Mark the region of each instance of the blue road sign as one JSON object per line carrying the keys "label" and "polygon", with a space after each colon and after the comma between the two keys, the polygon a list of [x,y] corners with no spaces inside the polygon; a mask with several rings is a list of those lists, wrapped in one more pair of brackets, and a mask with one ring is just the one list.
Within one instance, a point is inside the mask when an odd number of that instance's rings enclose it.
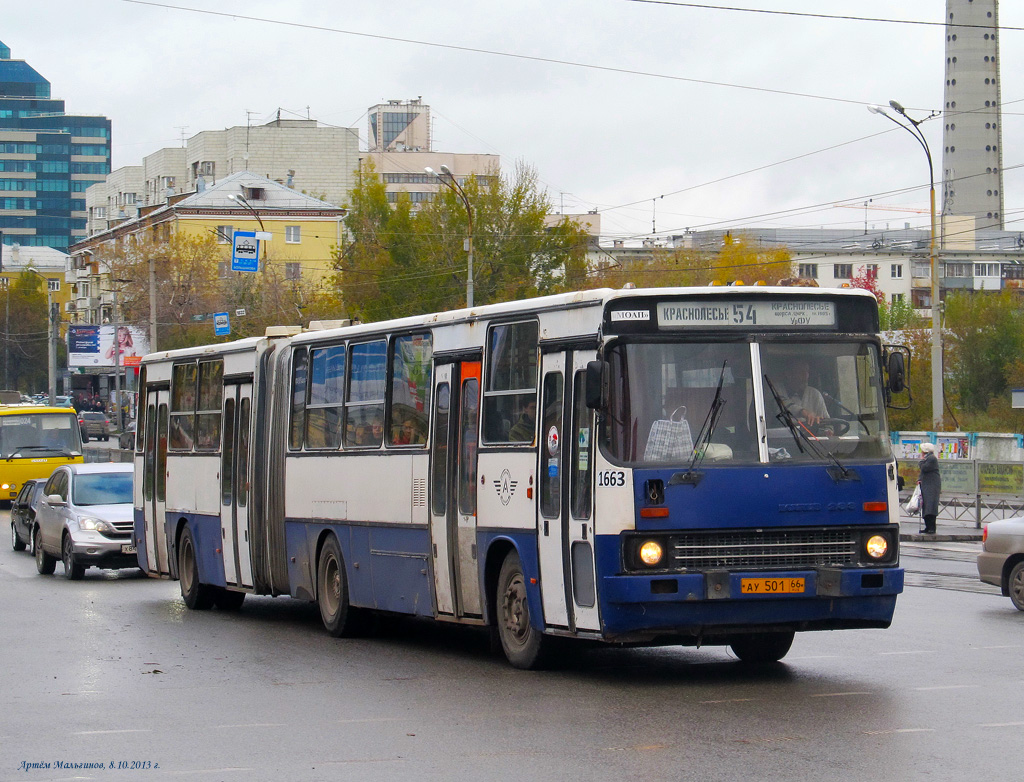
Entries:
{"label": "blue road sign", "polygon": [[229,314],[226,312],[221,312],[217,313],[214,313],[214,327],[216,336],[225,336],[230,335],[231,331],[230,327]]}
{"label": "blue road sign", "polygon": [[256,232],[250,231],[234,231],[233,238],[232,263],[231,267],[232,271],[258,272],[259,241],[256,237]]}

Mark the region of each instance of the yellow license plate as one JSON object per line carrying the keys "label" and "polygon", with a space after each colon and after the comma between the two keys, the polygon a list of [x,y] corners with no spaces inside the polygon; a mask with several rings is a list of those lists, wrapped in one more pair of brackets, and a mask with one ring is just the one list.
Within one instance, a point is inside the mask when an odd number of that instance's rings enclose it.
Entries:
{"label": "yellow license plate", "polygon": [[805,590],[805,578],[743,578],[741,582],[741,593],[745,595],[765,595],[803,593]]}

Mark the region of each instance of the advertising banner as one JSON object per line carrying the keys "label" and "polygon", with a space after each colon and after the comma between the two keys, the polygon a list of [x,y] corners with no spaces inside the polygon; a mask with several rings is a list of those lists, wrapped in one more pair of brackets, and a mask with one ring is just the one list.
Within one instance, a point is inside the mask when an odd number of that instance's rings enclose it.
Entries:
{"label": "advertising banner", "polygon": [[149,352],[148,335],[143,331],[132,326],[70,324],[68,328],[68,367],[106,367],[113,368],[115,364],[115,330],[120,348],[120,365],[124,367],[138,366],[142,356]]}

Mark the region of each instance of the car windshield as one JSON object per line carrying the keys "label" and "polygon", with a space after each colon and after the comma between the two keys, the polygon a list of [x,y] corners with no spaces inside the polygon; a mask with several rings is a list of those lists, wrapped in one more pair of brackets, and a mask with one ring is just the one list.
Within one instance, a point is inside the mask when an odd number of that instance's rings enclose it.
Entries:
{"label": "car windshield", "polygon": [[[684,466],[695,459],[705,466],[756,462],[763,458],[758,442],[759,427],[764,428],[768,462],[779,463],[890,458],[878,346],[869,342],[704,342],[617,343],[609,351],[611,378],[608,436],[604,443],[611,457],[622,464]],[[760,361],[759,389],[753,383],[755,360]]]}
{"label": "car windshield", "polygon": [[132,472],[79,474],[74,477],[72,493],[73,503],[78,506],[131,503],[133,499],[132,493],[133,477]]}
{"label": "car windshield", "polygon": [[37,413],[0,416],[0,458],[20,457],[33,458],[63,454],[80,453],[82,449],[77,422],[72,411],[67,413]]}

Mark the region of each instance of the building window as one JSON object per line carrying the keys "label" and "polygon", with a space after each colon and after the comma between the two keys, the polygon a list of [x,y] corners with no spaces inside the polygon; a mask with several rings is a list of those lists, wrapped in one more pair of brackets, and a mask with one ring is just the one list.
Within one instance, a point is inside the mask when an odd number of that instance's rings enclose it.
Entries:
{"label": "building window", "polygon": [[48,290],[51,292],[59,292],[61,288],[61,283],[59,279],[48,279]]}
{"label": "building window", "polygon": [[968,263],[946,263],[946,277],[961,278],[972,277],[973,265]]}
{"label": "building window", "polygon": [[223,279],[230,277],[230,263],[226,261],[218,262],[218,278]]}
{"label": "building window", "polygon": [[818,264],[806,263],[801,263],[798,268],[798,276],[801,278],[817,278],[818,274]]}
{"label": "building window", "polygon": [[296,262],[285,263],[285,280],[297,280],[301,279],[301,264]]}
{"label": "building window", "polygon": [[93,207],[93,217],[96,219],[106,219],[107,213],[106,207]]}
{"label": "building window", "polygon": [[865,267],[865,274],[868,279],[877,279],[879,267],[878,264],[867,264]]}
{"label": "building window", "polygon": [[903,275],[903,265],[898,263],[893,263],[890,268],[891,274],[891,278],[896,279],[902,279]]}
{"label": "building window", "polygon": [[834,279],[851,279],[853,275],[852,264],[834,264]]}
{"label": "building window", "polygon": [[5,277],[0,278],[0,290],[7,290],[9,286],[9,278]]}
{"label": "building window", "polygon": [[891,303],[894,304],[900,303],[904,301],[904,293],[892,293],[891,296]]}
{"label": "building window", "polygon": [[218,244],[232,244],[233,240],[233,226],[229,225],[220,225],[216,227],[217,240]]}
{"label": "building window", "polygon": [[974,276],[979,277],[1000,277],[1000,265],[997,263],[978,263],[974,265]]}
{"label": "building window", "polygon": [[285,239],[286,243],[291,243],[296,244],[301,242],[300,226],[295,225],[285,227]]}

